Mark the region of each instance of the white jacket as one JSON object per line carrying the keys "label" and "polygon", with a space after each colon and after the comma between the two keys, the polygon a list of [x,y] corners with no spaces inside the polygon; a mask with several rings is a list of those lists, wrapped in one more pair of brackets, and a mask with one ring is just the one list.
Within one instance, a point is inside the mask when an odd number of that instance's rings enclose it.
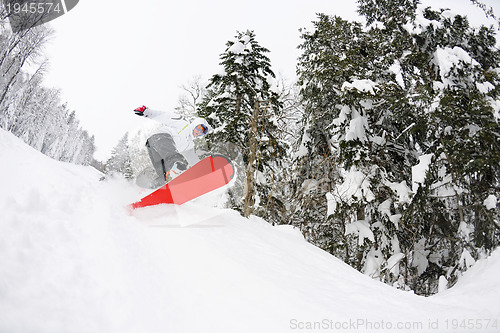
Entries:
{"label": "white jacket", "polygon": [[169,133],[173,138],[177,149],[181,154],[185,152],[190,151],[194,148],[194,139],[193,132],[196,126],[203,124],[210,132],[211,128],[204,118],[197,118],[190,123],[181,116],[175,113],[159,111],[146,108],[147,109],[143,112],[144,116],[161,123],[162,125],[158,132],[159,133]]}

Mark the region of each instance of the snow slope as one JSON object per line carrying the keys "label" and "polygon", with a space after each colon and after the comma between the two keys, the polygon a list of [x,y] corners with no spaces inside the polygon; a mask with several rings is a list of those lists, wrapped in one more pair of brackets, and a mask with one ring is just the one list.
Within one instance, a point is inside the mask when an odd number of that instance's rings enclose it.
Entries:
{"label": "snow slope", "polygon": [[120,179],[99,181],[101,175],[92,168],[56,162],[35,151],[7,132],[0,130],[0,332],[183,332],[246,332],[353,331],[436,332],[453,331],[456,320],[475,320],[467,332],[498,332],[500,323],[486,322],[500,318],[498,277],[500,273],[500,251],[478,262],[456,286],[428,299],[394,289],[361,274],[325,252],[305,242],[298,232],[285,226],[274,227],[257,218],[246,220],[233,211],[209,207],[207,197],[181,206],[165,205],[142,209],[130,216],[124,207],[144,195],[136,187]]}

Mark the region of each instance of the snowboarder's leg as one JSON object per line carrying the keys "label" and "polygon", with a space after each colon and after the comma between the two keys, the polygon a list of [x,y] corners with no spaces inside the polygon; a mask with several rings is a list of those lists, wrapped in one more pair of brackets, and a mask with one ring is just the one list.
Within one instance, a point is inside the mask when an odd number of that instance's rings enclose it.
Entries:
{"label": "snowboarder's leg", "polygon": [[[162,160],[163,160],[156,150],[153,149],[149,147],[147,142],[148,150],[148,152],[150,159],[158,177],[162,177],[164,174],[163,169],[163,165]],[[164,176],[163,179],[165,179]]]}
{"label": "snowboarder's leg", "polygon": [[152,136],[147,140],[146,145],[148,148],[148,153],[156,172],[163,180],[167,180],[170,171],[173,170],[178,174],[187,169],[187,162],[182,154],[178,153],[173,139],[170,134],[164,133],[156,134]]}

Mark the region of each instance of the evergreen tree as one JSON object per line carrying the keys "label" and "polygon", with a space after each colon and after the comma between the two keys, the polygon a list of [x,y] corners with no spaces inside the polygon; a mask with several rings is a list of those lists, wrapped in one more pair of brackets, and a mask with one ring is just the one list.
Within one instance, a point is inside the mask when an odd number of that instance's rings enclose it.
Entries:
{"label": "evergreen tree", "polygon": [[131,167],[133,175],[137,175],[147,168],[153,168],[149,155],[145,146],[145,142],[147,141],[147,138],[154,134],[158,129],[158,127],[152,127],[155,129],[145,128],[138,130],[135,134],[131,133],[132,137],[129,141],[129,152],[131,160]]}
{"label": "evergreen tree", "polygon": [[359,0],[359,13],[367,18],[367,26],[320,14],[313,30],[303,32],[302,54],[298,68],[306,110],[298,164],[304,163],[312,173],[297,178],[296,188],[303,189],[308,184],[316,184],[313,190],[304,191],[310,199],[303,209],[300,222],[310,239],[367,274],[392,284],[426,294],[437,291],[437,280],[442,274],[452,282],[465,267],[464,258],[469,262],[481,252],[488,252],[499,244],[498,214],[485,208],[484,201],[489,195],[499,197],[499,128],[496,114],[498,53],[492,28],[471,29],[465,17],[448,15],[446,11],[417,7],[417,1],[383,1]]}
{"label": "evergreen tree", "polygon": [[112,151],[111,156],[108,160],[106,164],[106,173],[110,174],[114,173],[118,173],[122,174],[125,178],[129,179],[133,177],[133,173],[131,165],[132,164],[129,151],[128,131],[119,141]]}
{"label": "evergreen tree", "polygon": [[227,42],[225,52],[220,56],[223,72],[212,77],[207,88],[208,92],[199,114],[206,118],[215,129],[215,133],[209,138],[209,142],[213,145],[221,142],[234,144],[242,153],[244,162],[246,166],[244,183],[245,191],[243,202],[239,200],[233,204],[247,216],[254,214],[265,215],[266,208],[273,203],[272,187],[273,175],[277,173],[284,144],[279,140],[276,121],[280,114],[282,106],[276,93],[273,89],[274,74],[271,69],[270,60],[265,54],[270,51],[258,44],[252,31],[236,34],[235,39]]}

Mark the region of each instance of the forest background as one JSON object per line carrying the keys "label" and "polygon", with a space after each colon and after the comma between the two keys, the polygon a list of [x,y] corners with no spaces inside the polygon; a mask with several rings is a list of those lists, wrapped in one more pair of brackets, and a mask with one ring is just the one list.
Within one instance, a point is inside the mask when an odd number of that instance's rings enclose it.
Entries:
{"label": "forest background", "polygon": [[[497,200],[500,196],[500,103],[498,99],[499,52],[496,46],[496,28],[492,26],[471,27],[466,16],[443,9],[420,6],[417,0],[395,1],[358,0],[362,23],[320,13],[310,29],[301,29],[300,57],[297,64],[298,82],[287,82],[273,72],[267,49],[258,42],[258,36],[251,30],[237,32],[220,55],[221,70],[205,82],[198,76],[183,86],[186,94],[180,98],[177,111],[189,119],[197,115],[205,117],[216,130],[206,138],[201,148],[210,151],[224,149],[220,143],[231,143],[239,153],[242,175],[232,190],[227,205],[245,216],[258,215],[273,224],[290,224],[300,229],[307,240],[336,256],[365,274],[398,288],[429,295],[454,284],[461,274],[478,259],[491,253],[500,243],[500,226]],[[0,42],[0,125],[40,151],[58,160],[94,166],[109,174],[121,174],[131,179],[149,163],[144,147],[145,138],[155,129],[154,125],[133,133],[125,133],[107,161],[95,161],[95,139],[81,127],[75,114],[61,100],[59,91],[42,85],[46,62],[39,62],[35,71],[28,73],[24,68],[37,62],[51,33],[50,27],[43,25],[14,34],[9,30],[6,15],[2,15]],[[479,2],[472,0],[490,16],[495,14]]]}

